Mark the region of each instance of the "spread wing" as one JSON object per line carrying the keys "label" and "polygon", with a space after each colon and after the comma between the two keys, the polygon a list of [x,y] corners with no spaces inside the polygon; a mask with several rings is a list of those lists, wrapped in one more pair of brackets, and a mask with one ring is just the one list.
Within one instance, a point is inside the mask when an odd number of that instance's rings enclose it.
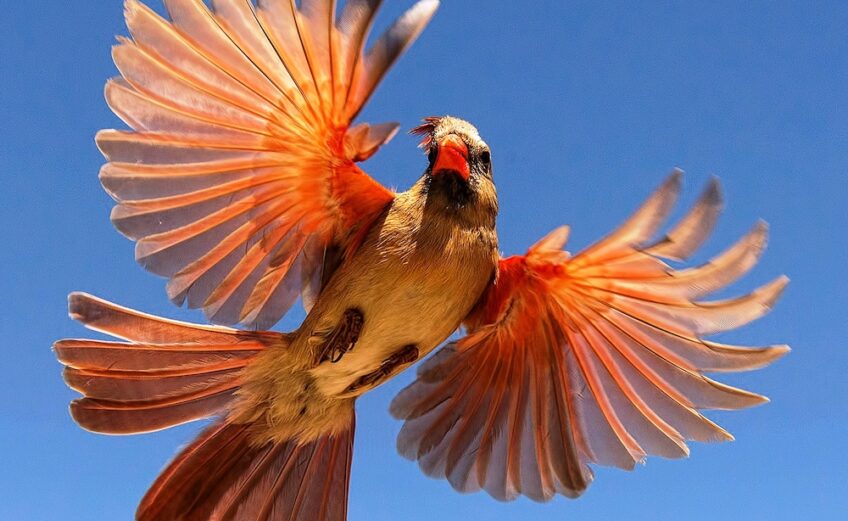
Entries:
{"label": "spread wing", "polygon": [[428,475],[447,478],[458,491],[485,490],[498,499],[512,499],[522,494],[542,502],[559,493],[573,498],[583,492],[592,479],[589,462],[629,469],[650,454],[674,458],[688,455],[686,440],[719,441],[732,439],[730,434],[700,414],[699,409],[738,409],[762,403],[767,398],[712,381],[703,372],[749,370],[764,366],[789,351],[785,345],[757,348],[724,345],[704,340],[704,336],[736,328],[767,313],[788,281],[784,276],[744,297],[706,302],[700,299],[732,282],[754,266],[766,242],[766,226],[762,222],[734,246],[702,266],[675,270],[662,259],[682,260],[696,250],[709,233],[722,206],[717,184],[713,181],[690,212],[660,242],[648,242],[666,218],[678,191],[680,174],[675,174],[618,230],[574,257],[562,250],[569,231],[564,227],[554,231],[521,256],[501,260],[498,278],[466,323],[469,335],[443,348],[421,366],[417,379],[393,400],[392,414],[406,421],[397,441],[400,453],[417,461]]}
{"label": "spread wing", "polygon": [[365,44],[380,0],[348,0],[337,19],[333,0],[285,0],[213,0],[211,11],[202,0],[164,0],[170,23],[136,0],[126,0],[126,21],[133,40],[121,39],[112,54],[122,77],[107,82],[105,93],[109,105],[134,131],[104,130],[97,135],[98,146],[109,161],[99,175],[105,189],[117,202],[111,217],[117,229],[136,242],[136,259],[148,270],[168,278],[167,292],[175,303],[203,309],[212,322],[267,328],[275,323],[303,293],[307,307],[320,287],[327,251],[349,251],[394,196],[354,164],[368,158],[397,131],[398,123],[349,126],[394,61],[422,31],[439,3],[435,0],[422,0],[402,16],[365,52]]}

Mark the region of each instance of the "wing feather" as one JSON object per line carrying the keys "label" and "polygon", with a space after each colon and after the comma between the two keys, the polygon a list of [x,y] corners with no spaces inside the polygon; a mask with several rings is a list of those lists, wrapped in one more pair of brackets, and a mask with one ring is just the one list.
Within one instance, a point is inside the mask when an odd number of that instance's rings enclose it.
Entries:
{"label": "wing feather", "polygon": [[766,226],[760,223],[736,245],[701,267],[675,270],[661,259],[685,260],[705,241],[722,206],[718,182],[712,179],[692,209],[659,241],[650,242],[669,213],[679,190],[680,175],[677,171],[615,232],[571,258],[563,249],[569,229],[561,227],[535,244],[524,256],[502,259],[498,276],[466,322],[469,335],[443,348],[422,365],[417,379],[394,399],[391,412],[405,422],[397,441],[401,454],[420,463],[429,476],[446,477],[458,491],[484,490],[502,501],[524,495],[541,502],[559,493],[573,498],[582,493],[592,480],[591,463],[631,469],[649,455],[677,458],[689,455],[686,440],[721,441],[733,437],[701,414],[700,409],[740,409],[765,402],[763,396],[716,382],[703,374],[710,371],[741,371],[762,367],[788,352],[787,346],[736,347],[703,340],[703,336],[740,327],[770,311],[788,281],[783,276],[742,297],[713,301],[696,300],[733,282],[755,264],[765,244]]}
{"label": "wing feather", "polygon": [[118,203],[111,217],[118,230],[137,242],[136,259],[148,270],[169,278],[168,295],[177,303],[202,308],[213,322],[269,328],[289,309],[302,291],[311,302],[325,277],[322,252],[332,248],[349,255],[357,248],[357,239],[392,201],[394,194],[361,171],[355,163],[368,158],[397,131],[397,123],[352,126],[353,120],[396,58],[415,40],[434,12],[437,1],[423,0],[399,19],[367,52],[364,45],[380,2],[352,0],[337,21],[334,0],[312,0],[299,3],[288,0],[213,0],[211,8],[201,0],[164,0],[169,22],[137,0],[126,0],[125,15],[132,40],[121,38],[112,53],[121,77],[108,82],[104,90],[108,105],[133,131],[101,131],[96,141],[109,162],[99,176],[105,189]]}

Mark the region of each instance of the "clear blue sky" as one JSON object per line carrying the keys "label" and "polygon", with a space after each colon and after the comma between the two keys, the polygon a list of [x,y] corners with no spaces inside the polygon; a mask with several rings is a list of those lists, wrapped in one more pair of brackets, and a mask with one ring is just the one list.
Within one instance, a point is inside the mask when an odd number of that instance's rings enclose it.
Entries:
{"label": "clear blue sky", "polygon": [[[675,165],[687,171],[684,202],[691,202],[711,173],[722,178],[728,206],[715,234],[696,262],[730,244],[761,216],[772,224],[771,246],[757,270],[733,290],[738,293],[786,272],[793,280],[773,314],[742,330],[722,335],[721,341],[744,344],[790,343],[794,352],[768,369],[724,379],[771,396],[772,403],[752,410],[710,415],[738,437],[725,445],[694,445],[689,460],[652,460],[632,473],[600,467],[590,490],[577,502],[561,498],[543,506],[524,500],[501,505],[484,494],[460,495],[395,454],[394,438],[401,425],[385,412],[391,397],[412,378],[406,373],[360,401],[350,507],[351,521],[459,519],[524,520],[836,519],[848,511],[846,439],[848,284],[845,274],[848,171],[848,9],[843,2],[644,2],[611,3],[546,1],[445,2],[428,30],[391,73],[363,116],[372,121],[399,120],[407,130],[423,116],[450,113],[471,119],[491,146],[501,203],[499,227],[504,252],[519,253],[547,231],[565,222],[573,226],[571,250],[587,245],[620,222]],[[142,310],[180,319],[202,320],[200,313],[176,309],[166,300],[162,282],[132,262],[132,244],[113,230],[108,220],[111,201],[98,185],[97,172],[102,160],[92,140],[97,129],[120,125],[102,100],[102,83],[115,73],[109,51],[115,34],[125,34],[120,0],[5,2],[0,22],[0,150],[2,238],[0,291],[6,303],[0,316],[6,360],[0,427],[0,520],[129,520],[138,500],[164,463],[201,427],[197,424],[139,437],[104,437],[79,430],[66,413],[74,393],[65,387],[50,348],[52,340],[85,333],[66,317],[65,294],[81,289]],[[425,168],[413,137],[400,135],[366,166],[379,180],[402,189]],[[389,2],[378,22],[384,24],[412,1]],[[297,312],[278,327],[293,328],[302,316]]]}

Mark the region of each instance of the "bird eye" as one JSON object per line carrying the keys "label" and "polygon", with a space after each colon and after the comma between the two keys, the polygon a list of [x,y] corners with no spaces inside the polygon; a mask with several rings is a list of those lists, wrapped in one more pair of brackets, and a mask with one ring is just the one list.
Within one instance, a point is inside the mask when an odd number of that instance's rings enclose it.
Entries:
{"label": "bird eye", "polygon": [[483,150],[480,155],[480,159],[484,166],[489,166],[491,162],[491,158],[490,153],[488,150]]}
{"label": "bird eye", "polygon": [[438,146],[434,144],[429,147],[428,158],[429,162],[432,164],[436,161],[438,153]]}

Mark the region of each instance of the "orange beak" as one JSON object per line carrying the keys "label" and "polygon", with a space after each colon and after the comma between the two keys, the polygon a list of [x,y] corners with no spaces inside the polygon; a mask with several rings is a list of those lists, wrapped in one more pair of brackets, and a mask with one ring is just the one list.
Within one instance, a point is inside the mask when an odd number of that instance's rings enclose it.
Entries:
{"label": "orange beak", "polygon": [[438,143],[438,150],[437,157],[432,170],[433,175],[441,174],[449,171],[457,173],[464,181],[468,181],[470,174],[468,160],[468,149],[464,142],[457,136],[453,134],[449,134]]}

